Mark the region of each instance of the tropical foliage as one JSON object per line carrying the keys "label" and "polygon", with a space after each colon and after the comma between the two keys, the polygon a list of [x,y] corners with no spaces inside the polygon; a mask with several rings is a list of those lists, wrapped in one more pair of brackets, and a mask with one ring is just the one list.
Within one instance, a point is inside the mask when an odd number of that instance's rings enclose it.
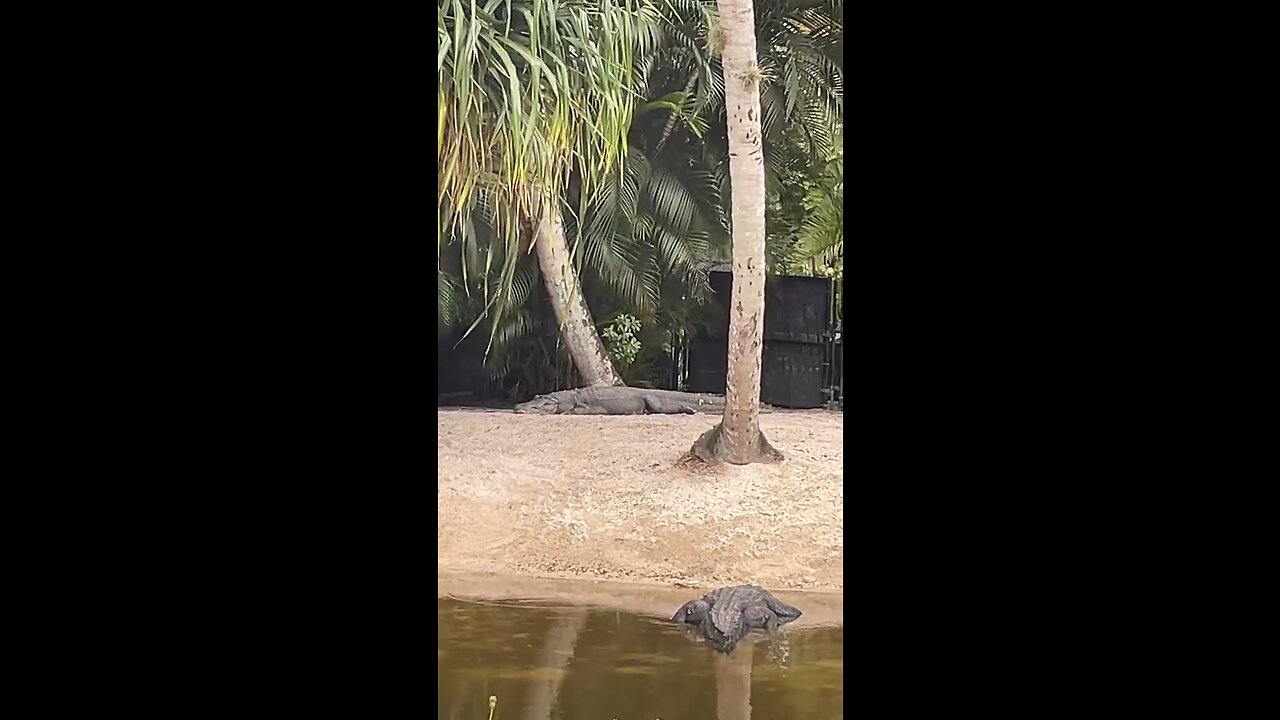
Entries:
{"label": "tropical foliage", "polygon": [[[631,83],[637,51],[643,52],[658,18],[655,9],[626,0],[560,0],[516,0],[441,0],[438,17],[438,254],[444,254],[446,238],[457,243],[461,288],[466,293],[477,287],[496,320],[513,303],[521,238],[541,215],[543,203],[560,203],[572,172],[583,197],[593,191],[596,180],[610,172],[624,155],[635,93]],[[497,275],[497,289],[487,281]]]}
{"label": "tropical foliage", "polygon": [[839,275],[843,269],[843,145],[837,135],[834,151],[821,162],[808,161],[805,157],[795,158],[806,151],[792,144],[786,148],[794,154],[786,166],[781,190],[772,196],[770,209],[772,233],[770,251],[770,263],[780,274],[832,276]]}
{"label": "tropical foliage", "polygon": [[[715,3],[699,0],[531,0],[476,3],[442,0],[439,7],[438,246],[438,332],[465,347],[479,346],[493,384],[509,389],[519,383],[525,394],[573,384],[571,365],[558,347],[555,322],[541,287],[538,265],[529,254],[532,223],[542,202],[558,202],[592,313],[601,329],[623,314],[639,319],[639,350],[622,374],[628,384],[677,382],[678,346],[701,323],[708,265],[728,258],[730,192],[718,15]],[[842,0],[756,0],[757,49],[761,71],[761,115],[767,172],[769,247],[773,271],[807,274],[842,265],[843,12]],[[545,365],[540,372],[518,367],[535,360]]]}

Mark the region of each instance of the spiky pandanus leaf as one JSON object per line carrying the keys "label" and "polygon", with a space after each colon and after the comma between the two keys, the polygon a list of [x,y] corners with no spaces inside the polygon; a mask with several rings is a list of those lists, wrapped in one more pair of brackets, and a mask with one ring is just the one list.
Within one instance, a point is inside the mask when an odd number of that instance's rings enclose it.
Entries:
{"label": "spiky pandanus leaf", "polygon": [[[589,194],[624,156],[635,94],[632,70],[637,51],[648,52],[654,41],[655,10],[634,0],[440,0],[438,19],[438,74],[440,111],[438,121],[438,253],[448,239],[460,243],[463,275],[501,280],[491,295],[486,281],[486,308],[498,318],[511,307],[521,240],[543,209],[556,213],[571,171]],[[489,245],[501,245],[505,252],[496,252],[474,231],[474,216],[484,195],[490,230]],[[474,284],[464,277],[465,288]]]}

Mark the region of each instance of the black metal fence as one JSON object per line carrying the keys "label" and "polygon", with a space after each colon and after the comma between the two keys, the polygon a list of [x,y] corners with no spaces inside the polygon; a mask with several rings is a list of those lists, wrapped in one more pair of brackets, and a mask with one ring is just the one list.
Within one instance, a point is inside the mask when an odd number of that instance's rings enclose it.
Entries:
{"label": "black metal fence", "polygon": [[[843,408],[843,336],[835,280],[813,277],[771,277],[766,284],[764,343],[762,351],[761,400],[773,406],[789,408]],[[708,309],[710,316],[706,332],[671,338],[667,360],[649,380],[656,387],[722,394],[726,387],[728,315],[732,291],[732,274],[727,272],[710,272],[709,279],[713,292]],[[485,336],[456,347],[461,335],[461,328],[438,338],[438,394],[483,397],[517,394],[519,399],[528,399],[531,389],[494,388],[487,382],[484,361]],[[548,346],[553,346],[557,338],[547,338]]]}
{"label": "black metal fence", "polygon": [[[815,277],[773,277],[766,283],[764,341],[762,353],[761,400],[767,404],[789,408],[843,407],[843,340],[837,320],[835,280]],[[732,274],[725,272],[710,273],[710,287],[714,290],[711,330],[691,340],[688,355],[688,389],[693,392],[724,393],[726,384],[728,344],[728,310],[732,295]]]}

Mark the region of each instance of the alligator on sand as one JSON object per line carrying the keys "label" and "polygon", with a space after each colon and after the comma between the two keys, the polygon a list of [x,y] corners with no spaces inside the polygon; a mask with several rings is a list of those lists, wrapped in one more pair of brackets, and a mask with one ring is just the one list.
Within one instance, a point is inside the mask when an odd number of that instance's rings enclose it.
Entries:
{"label": "alligator on sand", "polygon": [[[513,411],[517,413],[613,415],[720,413],[724,412],[724,396],[630,387],[594,386],[550,393],[516,405]],[[761,404],[761,412],[767,412],[769,407]]]}

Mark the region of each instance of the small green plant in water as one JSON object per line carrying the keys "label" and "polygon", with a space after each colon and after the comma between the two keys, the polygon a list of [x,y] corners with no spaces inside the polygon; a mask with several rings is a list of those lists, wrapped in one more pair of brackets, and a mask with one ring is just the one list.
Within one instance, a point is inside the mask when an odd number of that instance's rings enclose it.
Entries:
{"label": "small green plant in water", "polygon": [[628,314],[620,314],[602,331],[602,336],[608,347],[613,358],[622,366],[628,366],[635,360],[641,349],[641,345],[636,336],[640,332],[641,326],[640,320]]}

